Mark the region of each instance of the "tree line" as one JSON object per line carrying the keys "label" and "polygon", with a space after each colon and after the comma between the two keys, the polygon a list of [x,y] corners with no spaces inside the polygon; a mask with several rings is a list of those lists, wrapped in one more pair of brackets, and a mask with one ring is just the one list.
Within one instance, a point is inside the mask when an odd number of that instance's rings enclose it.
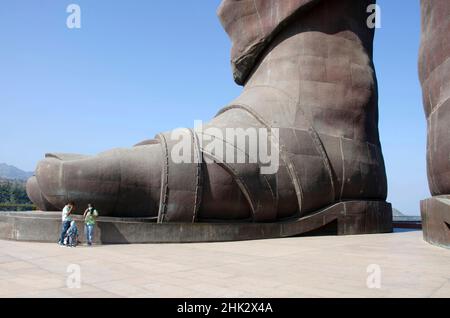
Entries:
{"label": "tree line", "polygon": [[24,181],[12,180],[8,180],[0,179],[0,210],[15,210],[30,209],[32,203],[28,196],[26,192],[26,185]]}

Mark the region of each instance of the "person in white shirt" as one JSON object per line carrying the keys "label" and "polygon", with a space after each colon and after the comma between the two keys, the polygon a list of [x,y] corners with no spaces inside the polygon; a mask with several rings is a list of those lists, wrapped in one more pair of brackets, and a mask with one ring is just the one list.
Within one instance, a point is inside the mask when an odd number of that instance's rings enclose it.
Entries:
{"label": "person in white shirt", "polygon": [[60,237],[58,244],[63,245],[64,245],[64,241],[65,235],[70,226],[72,219],[71,215],[73,211],[75,206],[73,202],[70,202],[63,208],[62,213],[62,223]]}

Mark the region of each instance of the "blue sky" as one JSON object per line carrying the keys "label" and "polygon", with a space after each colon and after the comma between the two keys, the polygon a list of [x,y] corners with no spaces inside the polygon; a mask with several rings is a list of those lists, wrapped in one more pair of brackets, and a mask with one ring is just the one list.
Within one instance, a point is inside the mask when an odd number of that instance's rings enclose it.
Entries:
{"label": "blue sky", "polygon": [[[191,127],[196,119],[209,120],[217,110],[238,95],[241,89],[232,80],[229,63],[230,43],[215,14],[221,0],[126,0],[70,0],[10,1],[2,0],[0,14],[0,160],[26,170],[33,170],[38,160],[47,152],[74,152],[92,154],[115,147],[128,147],[159,132],[182,126]],[[420,34],[419,0],[380,0],[382,28],[377,31],[375,47],[375,63],[378,74],[380,95],[380,128],[390,187],[389,200],[399,209],[409,214],[419,214],[419,200],[429,196],[426,174],[426,127],[417,72],[417,63]],[[66,27],[66,7],[72,3],[80,4],[82,12],[82,29],[72,31]]]}

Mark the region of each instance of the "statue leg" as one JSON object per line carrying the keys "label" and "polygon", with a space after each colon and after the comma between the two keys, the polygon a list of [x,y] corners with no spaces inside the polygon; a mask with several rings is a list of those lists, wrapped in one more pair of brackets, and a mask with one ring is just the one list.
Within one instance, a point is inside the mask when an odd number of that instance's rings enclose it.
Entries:
{"label": "statue leg", "polygon": [[425,239],[436,244],[450,246],[450,119],[450,40],[447,32],[450,30],[450,2],[446,0],[437,0],[431,1],[421,0],[422,16],[422,39],[420,53],[419,70],[423,93],[423,100],[428,126],[428,136],[427,157],[429,185],[433,198],[423,201],[421,206]]}
{"label": "statue leg", "polygon": [[[235,80],[244,85],[242,94],[221,111],[215,118],[200,129],[182,131],[178,137],[189,141],[189,153],[190,163],[177,163],[173,156],[178,147],[171,133],[163,133],[130,149],[116,150],[88,158],[57,158],[50,156],[37,165],[36,178],[29,181],[29,190],[42,205],[41,196],[58,210],[68,199],[82,205],[88,202],[95,203],[104,214],[119,216],[154,216],[161,222],[184,222],[233,220],[240,221],[268,222],[305,216],[339,202],[354,200],[385,201],[387,193],[386,177],[378,130],[378,102],[376,77],[372,59],[373,30],[366,25],[368,5],[375,1],[331,0],[248,1],[224,0],[218,13],[234,43],[233,60]],[[267,163],[259,158],[252,160],[254,149],[260,155],[264,144],[274,146],[279,155],[276,159],[276,171],[264,172]],[[224,160],[213,146],[219,144],[224,153],[242,155],[246,162]],[[266,137],[257,134],[257,140],[249,138],[252,132],[266,131]],[[227,129],[233,129],[236,135],[231,139],[227,138]]]}

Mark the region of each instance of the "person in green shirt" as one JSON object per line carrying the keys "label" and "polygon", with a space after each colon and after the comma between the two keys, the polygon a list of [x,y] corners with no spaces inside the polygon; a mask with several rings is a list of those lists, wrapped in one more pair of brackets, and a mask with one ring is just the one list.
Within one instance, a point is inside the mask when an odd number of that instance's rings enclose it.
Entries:
{"label": "person in green shirt", "polygon": [[92,204],[88,204],[88,208],[85,211],[83,216],[85,221],[85,231],[87,243],[88,246],[91,246],[93,241],[95,224],[96,224],[96,218],[98,217],[98,213],[97,211]]}

